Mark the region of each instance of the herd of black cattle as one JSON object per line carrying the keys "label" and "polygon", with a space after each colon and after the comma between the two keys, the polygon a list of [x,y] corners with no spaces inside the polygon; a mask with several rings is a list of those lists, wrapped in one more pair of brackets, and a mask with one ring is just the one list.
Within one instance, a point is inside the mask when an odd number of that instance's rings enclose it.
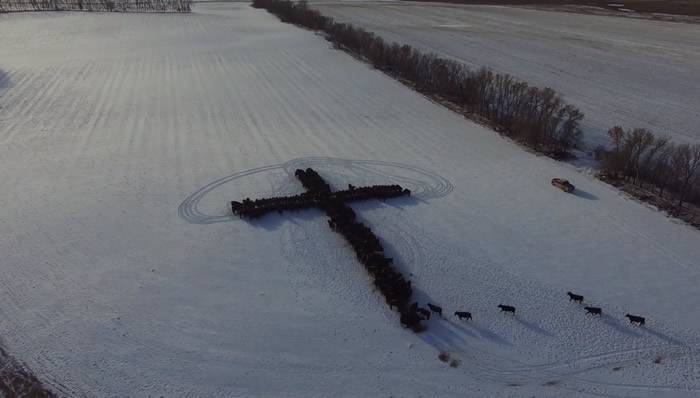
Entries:
{"label": "herd of black cattle", "polygon": [[388,305],[399,312],[402,324],[416,331],[422,331],[423,327],[420,322],[426,317],[420,314],[417,309],[410,306],[411,298],[413,293],[410,281],[394,268],[392,258],[386,257],[379,239],[368,226],[356,220],[356,214],[345,202],[369,199],[385,199],[410,195],[411,191],[398,185],[376,185],[365,187],[356,187],[349,185],[347,190],[332,192],[330,187],[315,170],[308,168],[306,170],[296,169],[295,174],[307,191],[299,195],[266,199],[235,201],[231,203],[233,213],[243,218],[255,218],[273,211],[295,210],[315,207],[324,210],[329,217],[328,224],[331,229],[340,234],[348,241],[354,250],[358,259],[372,277],[375,286],[384,297]]}
{"label": "herd of black cattle", "polygon": [[[295,174],[307,191],[299,195],[255,200],[246,199],[241,202],[231,201],[233,214],[246,218],[255,218],[270,212],[311,208],[321,208],[329,216],[328,225],[334,231],[342,235],[352,246],[358,259],[372,277],[375,286],[384,297],[388,305],[399,312],[402,325],[416,332],[424,330],[421,321],[429,320],[432,312],[442,316],[442,307],[427,302],[428,309],[419,307],[417,301],[410,304],[413,292],[411,282],[393,267],[393,259],[385,256],[384,251],[379,239],[368,226],[356,221],[356,214],[345,202],[368,199],[387,199],[411,194],[410,190],[404,189],[398,185],[376,185],[365,187],[356,187],[349,185],[347,190],[332,192],[330,187],[315,170],[308,168],[306,170],[296,169]],[[644,325],[646,321],[643,317],[627,314],[630,322]],[[472,313],[464,311],[457,311],[453,314],[460,319],[472,319]],[[515,314],[515,306],[501,304],[497,306],[503,312]],[[602,312],[601,308],[585,306],[586,313],[601,316]],[[581,303],[584,297],[567,291],[570,300]]]}

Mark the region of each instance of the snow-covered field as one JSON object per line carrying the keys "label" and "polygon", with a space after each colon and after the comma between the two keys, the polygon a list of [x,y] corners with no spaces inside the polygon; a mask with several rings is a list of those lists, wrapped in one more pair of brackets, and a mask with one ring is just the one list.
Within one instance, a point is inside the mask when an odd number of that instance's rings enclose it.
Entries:
{"label": "snow-covered field", "polygon": [[[4,347],[59,393],[68,396],[332,397],[597,396],[696,397],[700,392],[700,267],[700,233],[634,201],[567,165],[532,154],[437,105],[330,46],[314,33],[280,23],[273,16],[244,4],[203,3],[190,15],[31,13],[0,16],[0,209],[0,338]],[[352,205],[414,282],[419,298],[443,305],[448,319],[430,321],[428,332],[417,335],[401,328],[395,313],[388,309],[345,243],[329,230],[320,211],[267,217],[252,223],[228,217],[228,200],[301,192],[292,170],[311,165],[337,188],[346,184],[399,183],[416,192],[411,198]],[[567,301],[566,290],[576,291],[606,311],[601,319],[586,316],[580,306]],[[548,184],[554,175],[571,179],[580,190],[569,196]],[[627,312],[648,316],[646,328],[631,327],[622,316]],[[455,369],[437,359],[439,351],[448,351],[462,363]],[[450,314],[457,309],[473,312],[473,322],[459,322]],[[516,305],[516,318],[496,312],[499,303]]]}
{"label": "snow-covered field", "polygon": [[392,1],[337,1],[317,0],[312,4],[325,14],[378,33],[386,39],[411,45],[479,67],[486,66],[514,75],[534,85],[553,87],[585,113],[584,127],[592,144],[605,141],[604,133],[614,125],[650,128],[659,135],[668,135],[678,141],[700,142],[700,78],[700,24],[673,23],[625,18],[545,11],[509,7]]}

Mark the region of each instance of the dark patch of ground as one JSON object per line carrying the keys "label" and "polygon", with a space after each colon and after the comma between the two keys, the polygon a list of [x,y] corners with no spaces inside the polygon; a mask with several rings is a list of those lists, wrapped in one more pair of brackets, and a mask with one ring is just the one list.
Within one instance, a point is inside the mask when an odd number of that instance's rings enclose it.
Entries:
{"label": "dark patch of ground", "polygon": [[642,13],[659,13],[690,16],[700,16],[700,1],[694,0],[580,0],[576,1],[572,0],[417,0],[420,1],[434,1],[464,4],[508,5],[522,6],[525,5],[531,6],[543,5],[550,6],[554,5],[575,6],[590,6],[599,7],[613,11],[625,12],[624,8]]}
{"label": "dark patch of ground", "polygon": [[44,387],[40,381],[20,363],[15,359],[6,353],[7,352],[0,347],[0,396],[7,397],[53,398],[57,396]]}

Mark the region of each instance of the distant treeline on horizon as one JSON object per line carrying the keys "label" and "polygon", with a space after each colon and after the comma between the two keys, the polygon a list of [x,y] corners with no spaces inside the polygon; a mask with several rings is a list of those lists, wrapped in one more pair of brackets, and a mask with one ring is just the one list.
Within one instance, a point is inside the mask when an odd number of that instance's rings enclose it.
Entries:
{"label": "distant treeline on horizon", "polygon": [[192,0],[0,0],[0,12],[44,11],[89,11],[112,12],[190,12],[191,8]]}

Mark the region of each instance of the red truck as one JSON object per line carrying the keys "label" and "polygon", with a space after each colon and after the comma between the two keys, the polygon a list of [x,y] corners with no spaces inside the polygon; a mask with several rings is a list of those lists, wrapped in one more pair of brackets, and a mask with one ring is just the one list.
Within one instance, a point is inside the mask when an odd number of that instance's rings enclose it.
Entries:
{"label": "red truck", "polygon": [[575,190],[575,186],[571,184],[568,180],[556,178],[553,178],[551,182],[552,185],[564,191],[564,192],[571,193]]}

